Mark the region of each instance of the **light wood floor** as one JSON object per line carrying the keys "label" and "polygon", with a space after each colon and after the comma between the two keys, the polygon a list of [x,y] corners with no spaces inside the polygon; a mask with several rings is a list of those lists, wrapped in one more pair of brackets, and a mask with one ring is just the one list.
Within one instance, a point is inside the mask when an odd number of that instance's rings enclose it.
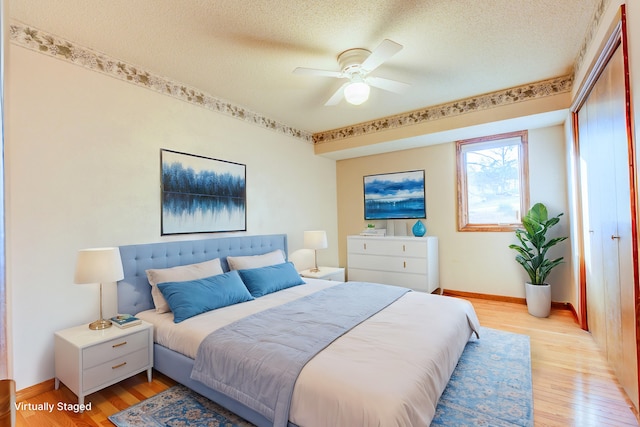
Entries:
{"label": "light wood floor", "polygon": [[[535,426],[617,426],[638,426],[637,418],[632,411],[629,403],[590,335],[579,328],[568,310],[554,310],[548,319],[539,319],[528,315],[525,305],[474,299],[468,299],[473,303],[483,326],[531,336],[531,352]],[[82,414],[54,410],[51,414],[35,411],[17,411],[17,426],[111,426],[108,416],[149,397],[172,386],[175,382],[155,372],[153,383],[147,383],[144,373],[87,397],[85,402],[92,402],[92,410]],[[76,403],[76,396],[62,385],[60,390],[46,392],[27,401],[33,404],[48,402],[56,406],[58,402]]]}

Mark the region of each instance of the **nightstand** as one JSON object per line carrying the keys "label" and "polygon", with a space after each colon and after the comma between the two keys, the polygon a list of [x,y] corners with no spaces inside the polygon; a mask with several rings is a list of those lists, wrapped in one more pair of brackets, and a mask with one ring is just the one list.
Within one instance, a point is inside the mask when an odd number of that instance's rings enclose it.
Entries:
{"label": "nightstand", "polygon": [[126,328],[120,328],[114,325],[104,330],[90,330],[87,324],[55,332],[55,389],[59,389],[60,380],[73,392],[77,395],[80,408],[84,410],[84,396],[104,388],[146,370],[148,382],[152,382],[153,352],[153,325],[143,321],[142,324]]}
{"label": "nightstand", "polygon": [[303,277],[310,278],[327,280],[345,282],[345,268],[325,267],[318,267],[320,271],[316,272],[311,272],[310,269],[304,270],[299,273]]}

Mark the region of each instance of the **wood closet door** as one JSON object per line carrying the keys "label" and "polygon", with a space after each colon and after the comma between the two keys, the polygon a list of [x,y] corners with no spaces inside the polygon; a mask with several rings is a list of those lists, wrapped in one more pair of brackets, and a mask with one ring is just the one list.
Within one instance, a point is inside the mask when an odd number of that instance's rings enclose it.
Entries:
{"label": "wood closet door", "polygon": [[629,169],[629,150],[626,120],[624,69],[624,59],[622,49],[618,46],[578,114],[581,167],[581,181],[583,200],[587,312],[589,329],[598,345],[605,353],[621,384],[633,402],[638,406],[638,382],[635,327],[633,246],[631,204],[631,189]]}

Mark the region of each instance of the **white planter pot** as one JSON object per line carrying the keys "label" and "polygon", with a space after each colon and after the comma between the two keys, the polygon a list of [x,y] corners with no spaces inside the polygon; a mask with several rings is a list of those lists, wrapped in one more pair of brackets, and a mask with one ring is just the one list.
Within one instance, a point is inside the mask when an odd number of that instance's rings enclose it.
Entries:
{"label": "white planter pot", "polygon": [[525,283],[526,300],[529,314],[530,314],[536,317],[547,317],[550,315],[551,303],[551,289],[549,284],[539,285],[533,285],[530,283]]}

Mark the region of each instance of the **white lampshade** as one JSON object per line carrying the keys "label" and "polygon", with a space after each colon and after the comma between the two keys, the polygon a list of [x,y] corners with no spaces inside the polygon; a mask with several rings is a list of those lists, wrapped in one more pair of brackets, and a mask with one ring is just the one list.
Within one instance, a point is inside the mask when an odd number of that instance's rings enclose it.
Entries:
{"label": "white lampshade", "polygon": [[344,96],[347,102],[354,105],[359,105],[367,101],[369,97],[370,89],[369,85],[363,81],[357,81],[349,84],[345,87],[344,92]]}
{"label": "white lampshade", "polygon": [[124,278],[123,269],[119,249],[120,248],[115,247],[111,248],[103,248],[85,249],[78,252],[74,281],[76,284],[107,283],[118,281]]}
{"label": "white lampshade", "polygon": [[317,250],[318,249],[324,249],[328,247],[328,244],[326,232],[322,230],[317,231],[304,231],[304,248]]}

